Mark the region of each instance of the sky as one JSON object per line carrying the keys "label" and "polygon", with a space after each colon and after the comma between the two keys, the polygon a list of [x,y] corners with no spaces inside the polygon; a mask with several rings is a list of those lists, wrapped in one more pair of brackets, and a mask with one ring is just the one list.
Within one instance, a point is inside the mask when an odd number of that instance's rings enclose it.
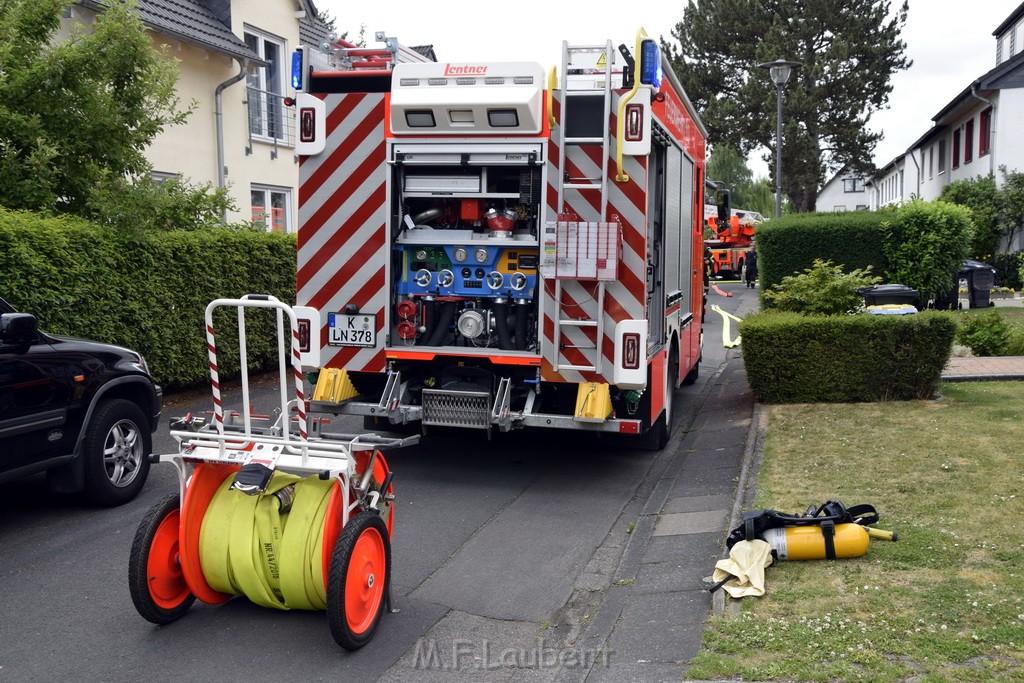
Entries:
{"label": "sky", "polygon": [[[452,0],[431,4],[401,0],[355,3],[348,0],[314,0],[317,7],[334,17],[339,31],[347,31],[353,40],[365,25],[367,46],[375,46],[374,33],[382,30],[406,46],[432,44],[440,61],[537,61],[546,68],[560,64],[561,43],[592,44],[611,39],[614,45],[634,42],[636,29],[642,25],[650,35],[669,38],[674,25],[682,18],[685,1],[651,0],[647,8],[636,10],[631,18],[623,15],[631,3],[608,0],[513,0],[502,7],[503,3],[484,3],[479,0]],[[880,167],[902,153],[932,126],[931,118],[975,79],[995,66],[995,28],[1020,5],[1020,0],[911,0],[903,37],[914,66],[893,76],[889,109],[875,113],[868,127],[885,135],[875,150],[874,163]],[[756,176],[767,176],[768,167],[756,150],[748,163]]]}

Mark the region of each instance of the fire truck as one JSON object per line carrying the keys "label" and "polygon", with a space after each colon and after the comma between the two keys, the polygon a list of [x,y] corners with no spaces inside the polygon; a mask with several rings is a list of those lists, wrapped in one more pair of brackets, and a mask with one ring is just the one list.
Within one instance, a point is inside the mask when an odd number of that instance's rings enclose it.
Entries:
{"label": "fire truck", "polygon": [[[706,225],[712,237],[704,241],[711,254],[711,275],[728,278],[736,278],[740,277],[752,246],[756,227],[765,220],[761,213],[742,210],[730,209],[722,211],[722,205],[705,204],[704,211]],[[728,220],[724,220],[723,213],[728,216]]]}
{"label": "fire truck", "polygon": [[297,302],[304,371],[318,371],[311,407],[322,412],[363,416],[368,428],[390,430],[454,427],[502,432],[521,428],[555,428],[627,434],[641,447],[662,448],[670,436],[674,389],[697,379],[701,356],[703,299],[703,206],[706,130],[655,41],[640,30],[631,48],[611,43],[562,46],[561,67],[546,73],[537,63],[428,62],[380,32],[381,51],[330,44],[330,58],[308,47],[293,62],[300,167]]}

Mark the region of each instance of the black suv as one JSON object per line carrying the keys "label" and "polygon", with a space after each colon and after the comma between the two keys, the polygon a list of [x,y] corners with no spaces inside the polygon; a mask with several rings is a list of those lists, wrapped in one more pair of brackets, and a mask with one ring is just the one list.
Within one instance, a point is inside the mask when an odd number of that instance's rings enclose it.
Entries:
{"label": "black suv", "polygon": [[83,491],[92,502],[104,505],[118,505],[133,499],[140,491],[148,475],[153,432],[159,423],[162,401],[162,389],[153,382],[144,358],[134,351],[112,345],[51,335],[40,332],[34,315],[18,312],[0,297],[0,483],[46,470],[49,489],[60,492]]}

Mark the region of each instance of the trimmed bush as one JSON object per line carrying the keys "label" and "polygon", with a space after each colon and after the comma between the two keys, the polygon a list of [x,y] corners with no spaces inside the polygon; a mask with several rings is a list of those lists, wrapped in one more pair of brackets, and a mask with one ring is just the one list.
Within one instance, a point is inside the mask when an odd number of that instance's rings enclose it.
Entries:
{"label": "trimmed bush", "polygon": [[748,381],[757,400],[766,403],[845,402],[932,398],[950,353],[957,324],[948,313],[930,312],[903,316],[858,314],[847,316],[809,316],[791,313],[765,312],[747,317],[739,326]]}
{"label": "trimmed bush", "polygon": [[885,254],[889,264],[884,273],[887,282],[907,285],[917,290],[924,302],[949,290],[969,253],[974,230],[970,209],[941,201],[928,202],[915,200],[891,212],[883,224],[886,228]]}
{"label": "trimmed bush", "polygon": [[[144,354],[157,381],[169,387],[197,386],[208,380],[208,361],[204,329],[204,309],[212,299],[237,297],[252,293],[267,293],[294,304],[295,235],[221,229],[136,233],[91,224],[81,219],[67,217],[47,218],[31,213],[0,210],[0,294],[18,309],[36,314],[42,330],[128,346]],[[272,312],[248,312],[246,325],[250,366],[255,368],[277,362],[276,324]],[[236,314],[224,310],[216,318],[220,373],[226,377],[239,371]]]}
{"label": "trimmed bush", "polygon": [[891,216],[891,212],[848,212],[844,213],[816,213],[787,215],[758,225],[756,239],[759,256],[759,275],[763,291],[781,283],[784,277],[801,273],[810,268],[815,260],[830,261],[847,272],[871,266],[875,275],[886,272],[888,264],[884,251],[885,229],[881,223]]}

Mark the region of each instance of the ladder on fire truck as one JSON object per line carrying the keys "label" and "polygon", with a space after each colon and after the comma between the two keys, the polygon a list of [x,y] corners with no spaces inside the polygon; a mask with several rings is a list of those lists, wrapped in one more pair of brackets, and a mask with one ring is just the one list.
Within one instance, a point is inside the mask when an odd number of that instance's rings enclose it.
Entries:
{"label": "ladder on fire truck", "polygon": [[[560,105],[562,143],[559,147],[559,177],[557,181],[557,204],[560,221],[565,210],[565,192],[570,191],[600,193],[600,221],[607,221],[609,147],[610,137],[608,124],[612,106],[612,70],[614,55],[612,41],[608,40],[604,45],[570,45],[563,40],[561,68],[562,83]],[[562,278],[556,274],[554,281],[554,371],[587,371],[601,373],[603,354],[605,280],[596,281],[596,306],[594,318],[567,315],[563,298]],[[567,105],[570,98],[598,96],[604,98],[601,122],[602,137],[570,137],[568,123],[570,109]],[[599,177],[570,177],[566,166],[568,146],[600,145],[601,169]],[[573,365],[558,362],[562,345],[562,327],[595,328],[595,346],[579,346],[566,344],[566,348],[575,348],[586,356],[592,354],[592,363]],[[601,83],[595,79],[601,74],[598,68],[577,69],[595,77],[589,87],[574,88],[569,77],[574,55],[599,55],[595,65],[604,64],[602,87],[594,87]],[[567,305],[578,311],[585,311],[584,301]]]}

